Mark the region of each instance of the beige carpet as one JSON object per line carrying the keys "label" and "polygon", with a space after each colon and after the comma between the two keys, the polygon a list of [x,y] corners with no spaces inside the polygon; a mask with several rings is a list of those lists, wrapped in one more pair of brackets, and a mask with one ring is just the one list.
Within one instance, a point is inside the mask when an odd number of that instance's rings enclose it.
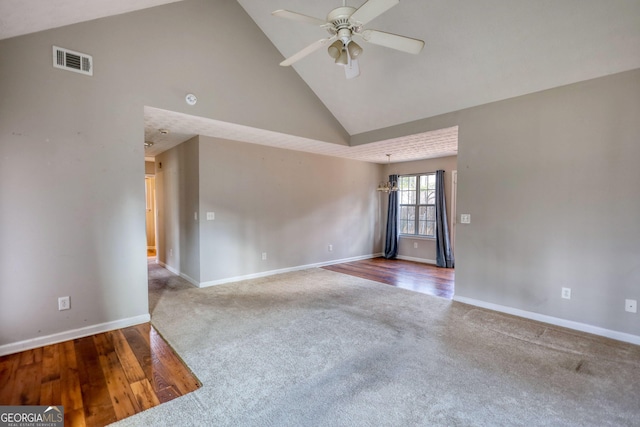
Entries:
{"label": "beige carpet", "polygon": [[116,423],[120,426],[418,426],[640,426],[640,347],[557,328],[321,269],[314,269],[202,289],[195,288],[153,263],[150,268],[150,303],[153,323],[204,384],[200,390]]}

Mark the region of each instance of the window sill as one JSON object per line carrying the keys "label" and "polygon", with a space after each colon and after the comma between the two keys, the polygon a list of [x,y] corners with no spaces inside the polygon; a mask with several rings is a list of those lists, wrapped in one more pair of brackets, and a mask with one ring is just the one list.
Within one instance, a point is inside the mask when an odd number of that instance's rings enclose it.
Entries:
{"label": "window sill", "polygon": [[400,239],[404,239],[423,240],[435,240],[435,237],[421,236],[414,235],[400,234],[399,237]]}

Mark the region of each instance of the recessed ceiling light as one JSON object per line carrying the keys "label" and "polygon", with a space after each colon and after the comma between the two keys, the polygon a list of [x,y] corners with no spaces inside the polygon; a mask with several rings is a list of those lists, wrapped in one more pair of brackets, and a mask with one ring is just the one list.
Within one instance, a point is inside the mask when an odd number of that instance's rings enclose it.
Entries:
{"label": "recessed ceiling light", "polygon": [[145,148],[148,148],[154,145],[154,143],[150,141],[145,141],[144,144]]}
{"label": "recessed ceiling light", "polygon": [[167,129],[159,129],[159,132],[163,135],[167,135],[171,132]]}

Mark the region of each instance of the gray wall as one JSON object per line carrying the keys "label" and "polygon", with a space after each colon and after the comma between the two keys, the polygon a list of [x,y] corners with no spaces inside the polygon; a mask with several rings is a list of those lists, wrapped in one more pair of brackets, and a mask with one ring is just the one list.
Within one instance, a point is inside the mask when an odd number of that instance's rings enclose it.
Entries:
{"label": "gray wall", "polygon": [[[277,66],[282,57],[235,1],[190,0],[150,9],[0,41],[0,185],[0,346],[147,314],[144,202],[143,106],[147,105],[340,144],[348,142],[348,135],[292,69]],[[472,214],[472,224],[457,229],[457,295],[638,335],[639,316],[623,312],[624,298],[639,298],[640,227],[635,224],[639,215],[640,149],[640,70],[625,73],[351,137],[353,145],[459,124],[458,212]],[[95,73],[91,78],[51,67],[52,44],[94,55]],[[257,243],[278,256],[268,268],[306,261],[305,255],[280,254],[271,235]],[[313,182],[313,190],[323,200],[341,200],[332,188]],[[58,313],[56,297],[71,295],[71,310]],[[218,202],[200,188],[200,203],[206,209]],[[190,91],[199,96],[198,105],[187,108],[183,96]],[[561,285],[574,289],[571,301],[559,299]],[[349,168],[350,163],[330,163],[332,174]],[[203,271],[200,279],[213,280],[218,272]],[[335,244],[337,252],[350,243],[346,239]],[[188,270],[199,270],[180,261],[175,265]],[[327,213],[341,212],[342,208],[328,209]],[[247,210],[257,202],[245,201]],[[325,177],[318,169],[312,175]]]}
{"label": "gray wall", "polygon": [[[640,71],[637,70],[472,109],[461,117],[458,184],[458,213],[471,213],[472,223],[458,228],[456,291],[458,295],[637,335],[640,330],[640,317],[624,311],[625,298],[640,299],[640,200],[638,187],[640,183]],[[561,287],[572,287],[572,300],[560,299]]]}
{"label": "gray wall", "polygon": [[[413,122],[353,137],[359,143],[459,125],[457,214],[471,213],[471,224],[458,226],[456,241],[456,296],[639,336],[640,316],[624,312],[624,299],[640,299],[640,200],[638,189],[640,182],[640,119],[640,69]],[[561,287],[572,287],[572,300],[560,299]]]}
{"label": "gray wall", "polygon": [[[241,276],[348,258],[366,256],[381,252],[381,204],[375,188],[384,168],[380,165],[201,136],[192,139],[157,157],[157,165],[162,164],[162,170],[157,169],[158,198],[162,200],[159,218],[159,260],[175,270],[205,284]],[[215,213],[215,220],[207,221],[207,212]],[[262,260],[262,252],[267,252],[267,260]],[[198,212],[198,221],[194,220],[194,212]]]}
{"label": "gray wall", "polygon": [[157,260],[175,272],[179,272],[187,276],[197,283],[200,279],[199,238],[199,217],[194,216],[198,213],[199,205],[199,143],[197,136],[156,157],[156,186],[158,198],[158,239]]}
{"label": "gray wall", "polygon": [[[0,41],[0,257],[0,346],[121,320],[135,319],[148,314],[146,260],[143,131],[143,109],[145,105],[342,144],[347,143],[348,135],[292,69],[277,66],[283,58],[236,1],[190,0],[154,8]],[[52,44],[94,55],[94,77],[52,68]],[[71,311],[57,311],[57,297],[71,295]],[[189,91],[198,95],[198,105],[188,108],[183,99]],[[196,266],[176,264],[197,272]]]}
{"label": "gray wall", "polygon": [[[385,167],[385,175],[388,179],[389,175],[394,174],[403,175],[434,172],[441,169],[445,171],[444,175],[445,183],[447,214],[447,220],[450,232],[452,231],[451,216],[451,205],[452,171],[457,169],[457,156],[446,157],[416,161],[409,162],[393,163]],[[436,244],[435,239],[427,238],[400,237],[398,245],[398,254],[400,258],[407,258],[418,261],[431,263],[435,263],[436,259]],[[385,209],[386,209],[388,198],[385,198]],[[417,243],[417,248],[414,247],[414,243]],[[385,228],[386,226],[386,213],[385,215]]]}

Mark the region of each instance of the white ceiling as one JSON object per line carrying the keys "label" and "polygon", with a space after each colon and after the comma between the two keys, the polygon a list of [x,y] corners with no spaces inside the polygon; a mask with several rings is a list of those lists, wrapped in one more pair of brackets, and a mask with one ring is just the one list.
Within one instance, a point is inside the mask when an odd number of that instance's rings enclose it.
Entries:
{"label": "white ceiling", "polygon": [[[283,134],[180,113],[145,106],[145,140],[154,142],[153,146],[144,151],[147,156],[154,156],[197,135],[202,135],[294,150],[376,163],[387,163],[386,154],[392,154],[391,161],[397,162],[457,155],[458,126],[351,147]],[[160,129],[170,130],[168,134],[161,133]]]}
{"label": "white ceiling", "polygon": [[[346,80],[342,69],[334,64],[324,50],[317,51],[294,65],[297,72],[351,135],[387,127],[495,101],[640,67],[640,0],[401,0],[400,4],[369,23],[367,27],[423,39],[427,43],[421,54],[415,56],[361,42],[365,52],[359,57],[361,76],[352,80]],[[176,0],[0,0],[0,39],[172,2]],[[287,9],[324,19],[329,10],[342,5],[342,0],[237,0],[284,56],[289,56],[314,41],[328,36],[324,30],[308,24],[272,17],[270,12],[277,9]],[[198,133],[219,136],[230,132],[234,139],[250,142],[255,140],[257,132],[272,145],[317,152],[324,143],[274,134],[269,132],[151,108],[147,110],[147,137],[156,142],[155,149],[178,142],[178,135],[188,136]],[[398,143],[432,148],[408,150],[415,156],[437,157],[454,153],[458,146],[444,145],[439,151],[432,143],[443,135],[424,135],[374,143],[380,157]],[[365,148],[349,147],[350,156],[365,160]],[[175,128],[168,138],[158,134],[157,128],[170,128],[169,124]],[[365,0],[349,0],[347,5],[359,7]],[[372,161],[385,162],[387,157],[377,158]],[[345,147],[328,147],[343,152]],[[188,130],[183,122],[194,126]]]}

